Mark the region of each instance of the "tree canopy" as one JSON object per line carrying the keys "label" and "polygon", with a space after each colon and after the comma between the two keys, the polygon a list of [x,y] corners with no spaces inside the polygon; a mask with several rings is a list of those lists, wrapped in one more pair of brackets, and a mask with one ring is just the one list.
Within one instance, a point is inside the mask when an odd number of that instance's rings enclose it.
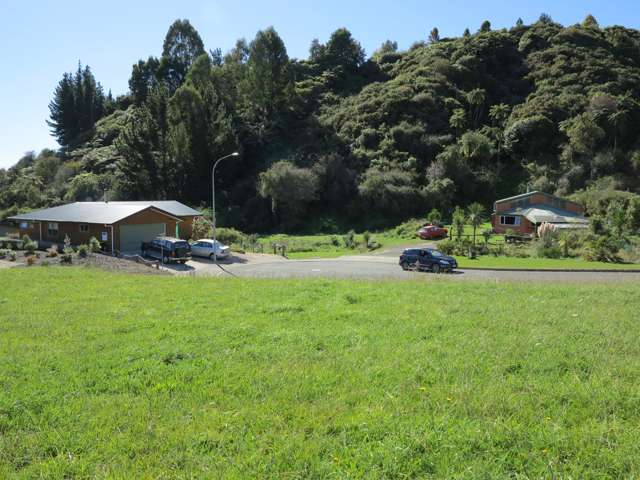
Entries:
{"label": "tree canopy", "polygon": [[564,27],[544,13],[530,26],[518,19],[513,28],[493,31],[489,21],[457,38],[441,38],[437,30],[405,51],[399,51],[397,43],[388,39],[369,58],[349,30],[341,27],[324,40],[312,41],[308,59],[289,59],[285,44],[273,27],[260,31],[251,42],[241,38],[230,52],[206,49],[196,29],[186,20],[178,20],[169,27],[160,58],[145,56],[132,67],[128,93],[115,99],[105,94],[88,66],[63,75],[52,96],[49,124],[62,149],[26,155],[14,167],[0,171],[0,213],[52,205],[68,200],[102,196],[107,189],[112,199],[173,198],[199,206],[210,201],[210,169],[215,159],[237,150],[242,156],[224,164],[217,176],[221,222],[249,231],[304,227],[315,216],[330,216],[373,228],[437,208],[449,219],[455,205],[483,204],[486,212],[494,200],[535,188],[565,196],[596,190],[640,192],[640,31],[619,26],[603,27],[590,15],[581,23]]}

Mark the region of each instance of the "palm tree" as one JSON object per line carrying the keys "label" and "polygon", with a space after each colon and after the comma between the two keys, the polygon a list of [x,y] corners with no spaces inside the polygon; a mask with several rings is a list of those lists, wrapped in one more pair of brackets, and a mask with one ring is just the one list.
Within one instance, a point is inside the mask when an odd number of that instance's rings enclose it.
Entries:
{"label": "palm tree", "polygon": [[476,243],[476,231],[479,226],[481,226],[484,220],[484,208],[481,204],[477,203],[472,203],[468,208],[468,212],[467,219],[469,223],[473,228],[473,242],[474,248]]}
{"label": "palm tree", "polygon": [[458,242],[460,240],[464,230],[466,218],[463,209],[459,207],[456,207],[453,213],[452,218],[452,227],[456,234]]}

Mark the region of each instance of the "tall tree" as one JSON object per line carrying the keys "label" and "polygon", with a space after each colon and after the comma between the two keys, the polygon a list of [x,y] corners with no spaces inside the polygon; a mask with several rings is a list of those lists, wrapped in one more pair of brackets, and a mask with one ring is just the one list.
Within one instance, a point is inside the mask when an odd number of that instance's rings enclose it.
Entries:
{"label": "tall tree", "polygon": [[247,112],[249,120],[261,135],[267,134],[275,127],[282,124],[283,118],[291,103],[294,94],[290,63],[284,43],[273,27],[259,32],[251,43],[244,86],[245,100],[248,106]]}
{"label": "tall tree", "polygon": [[88,65],[84,68],[79,64],[75,75],[66,72],[54,91],[54,97],[49,105],[50,117],[47,121],[52,133],[64,149],[73,146],[92,130],[95,124],[105,113],[105,97],[101,85],[97,83]]}
{"label": "tall tree", "polygon": [[129,80],[129,88],[136,104],[141,105],[146,99],[149,93],[157,84],[157,77],[160,61],[151,55],[146,61],[140,60],[135,64],[133,66],[131,76]]}
{"label": "tall tree", "polygon": [[163,79],[171,92],[175,91],[184,81],[190,66],[195,60],[199,56],[205,53],[204,45],[200,36],[196,30],[187,19],[183,20],[176,20],[170,27],[166,35],[163,46],[163,51],[159,69],[159,74]]}

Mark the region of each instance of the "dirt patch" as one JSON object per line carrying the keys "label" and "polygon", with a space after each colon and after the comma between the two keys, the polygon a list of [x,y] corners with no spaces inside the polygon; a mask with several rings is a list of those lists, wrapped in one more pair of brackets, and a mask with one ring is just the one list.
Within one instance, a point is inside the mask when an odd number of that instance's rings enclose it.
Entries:
{"label": "dirt patch", "polygon": [[69,266],[81,266],[98,268],[109,271],[117,271],[132,274],[163,275],[167,275],[167,272],[131,260],[100,254],[91,254],[85,257],[81,257],[76,254],[72,254],[72,260],[71,264],[62,262],[61,256],[53,257],[46,257],[46,252],[38,252],[32,258],[32,265],[29,265],[28,257],[22,252],[17,252],[17,259],[13,262],[5,260],[0,260],[0,268],[33,268],[39,266],[64,267]]}

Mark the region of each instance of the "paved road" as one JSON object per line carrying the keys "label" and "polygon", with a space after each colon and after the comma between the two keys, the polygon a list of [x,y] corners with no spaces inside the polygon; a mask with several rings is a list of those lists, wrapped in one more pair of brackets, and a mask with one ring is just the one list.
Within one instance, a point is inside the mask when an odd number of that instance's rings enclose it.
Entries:
{"label": "paved road", "polygon": [[640,273],[548,272],[524,272],[460,270],[448,275],[436,275],[429,273],[403,272],[397,264],[397,259],[392,257],[357,256],[359,257],[345,257],[337,259],[280,261],[271,263],[265,262],[258,264],[234,264],[225,266],[225,271],[221,271],[216,274],[222,276],[230,274],[240,277],[269,278],[292,278],[317,277],[372,279],[397,279],[410,280],[420,279],[432,281],[442,279],[535,282],[574,282],[579,283],[640,282]]}

